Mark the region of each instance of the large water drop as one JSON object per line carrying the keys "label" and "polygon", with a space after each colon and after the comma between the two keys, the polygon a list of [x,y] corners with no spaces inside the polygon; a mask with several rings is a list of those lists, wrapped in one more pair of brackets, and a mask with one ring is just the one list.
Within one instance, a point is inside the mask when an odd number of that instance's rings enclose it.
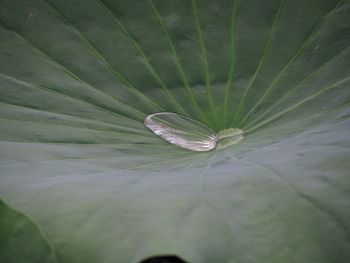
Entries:
{"label": "large water drop", "polygon": [[209,151],[215,148],[217,143],[218,139],[214,131],[208,127],[199,122],[188,117],[173,113],[167,112],[161,112],[152,114],[146,117],[144,121],[145,126],[157,135],[167,141],[180,147],[188,149],[194,151]]}
{"label": "large water drop", "polygon": [[151,131],[165,140],[180,147],[195,151],[209,151],[215,148],[218,150],[224,149],[243,140],[243,131],[237,128],[231,128],[220,131],[216,134],[213,130],[201,123],[188,117],[173,113],[165,112],[152,114],[146,117],[144,121],[145,126],[151,130]]}

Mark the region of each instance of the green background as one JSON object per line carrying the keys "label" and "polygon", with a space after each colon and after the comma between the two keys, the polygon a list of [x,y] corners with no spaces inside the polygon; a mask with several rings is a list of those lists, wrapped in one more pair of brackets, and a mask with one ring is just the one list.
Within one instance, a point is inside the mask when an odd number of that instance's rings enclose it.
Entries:
{"label": "green background", "polygon": [[[136,262],[152,256],[176,255],[190,263],[303,262],[350,262],[350,117],[350,49],[350,1],[321,0],[245,0],[239,1],[217,0],[155,0],[151,1],[103,0],[0,0],[0,198],[5,202],[0,204],[0,262]],[[156,136],[143,126],[143,120],[149,113],[168,111],[185,115],[202,122],[217,131],[231,127],[243,129],[245,139],[240,143],[221,151],[194,153],[169,144]]]}

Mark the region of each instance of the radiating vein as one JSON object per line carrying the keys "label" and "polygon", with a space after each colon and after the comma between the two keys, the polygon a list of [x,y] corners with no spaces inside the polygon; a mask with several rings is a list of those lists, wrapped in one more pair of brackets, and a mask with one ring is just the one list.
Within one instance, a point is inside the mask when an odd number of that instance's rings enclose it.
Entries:
{"label": "radiating vein", "polygon": [[83,104],[91,106],[110,115],[129,121],[135,122],[139,124],[139,120],[136,120],[126,116],[122,115],[119,114],[109,110],[83,100],[73,97],[70,96],[56,90],[51,89],[41,86],[37,85],[18,79],[15,77],[8,75],[4,74],[0,72],[0,76],[14,83],[24,86],[36,89],[43,90],[50,93],[73,100],[81,104]]}
{"label": "radiating vein", "polygon": [[[18,160],[11,162],[5,162],[7,161],[2,162],[2,167],[11,166],[23,165],[30,164],[44,164],[60,162],[69,162],[90,161],[108,161],[112,160],[123,162],[123,160],[121,160],[120,156],[116,156],[112,155],[110,156],[106,156],[82,157],[80,156],[67,158],[45,159],[38,159],[32,160],[18,161]],[[175,156],[173,157],[189,156],[189,153],[171,153],[169,154],[142,154],[142,158],[145,157],[169,157]],[[184,168],[183,163],[180,162],[179,165],[182,169]],[[175,167],[171,167],[169,168],[161,171],[164,172],[173,168]],[[189,163],[192,164],[192,161]],[[115,149],[118,150],[120,149]]]}
{"label": "radiating vein", "polygon": [[159,75],[151,64],[145,53],[138,42],[133,37],[128,30],[121,22],[119,18],[117,18],[113,11],[101,0],[96,0],[105,11],[110,14],[118,26],[122,31],[126,37],[138,51],[142,57],[144,63],[146,67],[149,71],[152,77],[153,77],[163,90],[165,94],[169,100],[178,111],[183,114],[188,115],[187,111],[183,108],[183,106],[179,103],[171,92],[165,85],[161,79]]}
{"label": "radiating vein", "polygon": [[348,242],[350,242],[349,230],[346,224],[334,214],[329,211],[326,207],[322,206],[319,202],[308,195],[301,192],[293,185],[288,181],[270,168],[265,165],[260,164],[255,162],[245,160],[235,157],[230,153],[232,159],[234,159],[240,162],[252,165],[266,171],[267,172],[275,178],[281,180],[289,190],[291,192],[299,199],[310,205],[317,210],[328,217],[334,222],[335,222],[337,227],[345,234],[345,237]]}
{"label": "radiating vein", "polygon": [[[209,171],[212,165],[216,160],[217,159],[217,155],[213,155],[209,156],[209,159],[207,160],[207,164],[203,170],[201,172],[199,176],[199,185],[200,203],[195,208],[199,208],[199,205],[204,205],[212,211],[216,218],[221,218],[223,224],[227,230],[225,233],[227,236],[227,240],[231,243],[232,247],[234,247],[233,236],[231,232],[232,230],[232,224],[231,226],[232,221],[228,220],[225,216],[221,215],[223,214],[221,210],[222,209],[217,208],[217,205],[213,202],[212,202],[206,197],[204,189],[204,182],[205,176]],[[196,209],[191,209],[191,213],[192,212]],[[233,253],[230,249],[230,254],[234,254]],[[187,217],[188,217],[190,213],[188,211]]]}
{"label": "radiating vein", "polygon": [[3,121],[11,122],[16,123],[24,123],[24,127],[30,127],[27,125],[33,124],[35,127],[35,124],[43,126],[60,128],[58,127],[60,127],[76,129],[87,131],[99,132],[99,134],[102,134],[103,132],[111,134],[115,134],[116,136],[120,135],[125,137],[126,138],[142,138],[146,141],[150,137],[149,134],[139,134],[134,132],[126,131],[118,131],[103,129],[94,129],[86,127],[76,126],[74,126],[70,124],[59,123],[51,121],[35,120],[24,119],[14,118],[8,118],[0,117],[0,122]]}
{"label": "radiating vein", "polygon": [[329,86],[302,100],[294,105],[287,108],[288,109],[283,110],[271,117],[261,122],[249,129],[244,131],[244,133],[249,133],[256,129],[269,123],[277,119],[283,115],[291,111],[309,101],[334,88],[344,83],[349,80],[350,80],[350,77],[347,77]]}
{"label": "radiating vein", "polygon": [[160,24],[163,33],[168,43],[170,49],[172,53],[175,64],[179,73],[184,84],[185,89],[186,93],[190,100],[192,105],[195,109],[199,115],[202,120],[207,121],[208,121],[202,110],[199,106],[195,97],[194,96],[192,91],[189,85],[187,78],[185,74],[179,58],[176,51],[175,47],[166,27],[156,7],[153,2],[153,0],[149,0],[150,5],[153,12],[157,18]]}
{"label": "radiating vein", "polygon": [[[350,103],[345,103],[329,109],[319,111],[316,113],[309,115],[308,115],[305,117],[301,117],[296,120],[292,121],[289,121],[289,126],[293,126],[293,123],[296,122],[300,123],[300,121],[304,121],[312,119],[316,117],[319,117],[325,114],[337,111],[350,106]],[[293,131],[304,131],[310,129],[307,127],[302,127],[304,128],[283,129],[283,131],[279,130],[278,133],[280,135]],[[251,137],[255,135],[251,134],[247,134],[245,137],[246,139]],[[271,134],[271,138],[274,137],[274,134]],[[236,147],[237,147],[240,145],[238,144]]]}
{"label": "radiating vein", "polygon": [[5,22],[0,19],[0,24],[1,24],[5,27],[4,30],[6,30],[10,32],[15,35],[36,51],[42,56],[49,61],[54,65],[61,69],[61,70],[81,83],[84,84],[84,88],[87,88],[105,97],[114,101],[133,112],[136,113],[143,115],[145,114],[136,109],[130,106],[123,101],[118,98],[114,97],[113,97],[107,93],[95,88],[95,87],[88,83],[84,80],[78,76],[66,67],[50,56],[43,51],[32,42],[19,33],[11,29],[10,28]]}
{"label": "radiating vein", "polygon": [[102,55],[95,47],[77,28],[71,24],[67,18],[53,5],[47,0],[42,0],[45,4],[55,12],[61,20],[67,24],[70,28],[101,62],[106,68],[115,78],[123,83],[129,90],[132,93],[148,106],[160,110],[164,110],[164,109],[148,97],[141,92],[135,87],[120,73],[113,67],[111,65]]}
{"label": "radiating vein", "polygon": [[229,120],[228,112],[230,95],[232,91],[233,87],[232,88],[235,66],[235,49],[236,27],[236,20],[238,4],[238,0],[234,0],[232,6],[231,24],[230,33],[230,48],[229,52],[230,52],[229,56],[230,66],[229,64],[228,78],[225,91],[224,106],[224,112],[225,128],[228,124]]}
{"label": "radiating vein", "polygon": [[[198,165],[202,159],[200,158],[196,159],[190,159],[186,160],[186,163],[180,162],[179,161],[178,165],[174,165],[166,169],[162,169],[162,172],[165,172],[170,171],[178,167],[180,168],[178,169],[184,170],[182,171],[188,170],[192,167],[196,167],[197,163]],[[188,152],[185,154],[189,155],[192,155],[192,152]],[[199,158],[199,155],[195,155],[198,156]]]}
{"label": "radiating vein", "polygon": [[329,12],[327,12],[313,28],[304,41],[291,58],[286,65],[272,82],[271,84],[264,93],[257,101],[255,104],[248,112],[240,122],[238,126],[242,123],[242,121],[247,119],[265,99],[270,93],[274,88],[279,81],[284,75],[290,67],[300,56],[304,50],[310,43],[316,34],[322,26],[338,7],[343,1],[344,0],[340,0]]}
{"label": "radiating vein", "polygon": [[[330,65],[346,52],[350,46],[347,46],[329,59],[315,70],[309,73],[308,76],[301,81],[296,85],[290,89],[280,98],[273,103],[267,110],[263,112],[264,113],[248,125],[253,125],[261,119],[270,112],[279,104],[285,99],[289,97],[289,95],[309,81],[316,75]],[[242,120],[242,125],[244,125],[244,120]]]}
{"label": "radiating vein", "polygon": [[205,84],[207,93],[207,97],[210,109],[213,114],[215,120],[217,120],[217,117],[215,105],[213,100],[211,83],[210,79],[210,75],[209,64],[206,48],[205,46],[201,28],[197,11],[196,0],[192,0],[192,6],[195,23],[196,30],[197,32],[198,40],[203,58],[203,64],[205,76]]}
{"label": "radiating vein", "polygon": [[[240,100],[238,107],[235,113],[233,122],[235,123],[240,115],[242,110],[242,107],[250,90],[254,85],[256,80],[262,69],[267,55],[270,50],[271,44],[274,38],[276,31],[277,26],[282,12],[285,1],[286,0],[280,0],[277,11],[276,11],[273,23],[272,24],[270,32],[263,51],[258,65],[253,76],[250,81],[248,86],[245,90],[244,94]],[[237,127],[240,127],[238,123]]]}
{"label": "radiating vein", "polygon": [[[12,213],[15,213],[20,215],[30,222],[36,229],[41,237],[46,243],[47,245],[50,249],[52,253],[54,262],[59,263],[57,252],[53,244],[49,238],[48,238],[47,234],[43,229],[40,224],[39,224],[30,216],[8,205],[7,200],[6,200],[2,197],[1,196],[0,202],[2,202],[7,208],[7,209],[11,210]],[[18,226],[23,227],[22,222],[20,226],[17,221]],[[16,236],[19,233],[15,233]],[[2,227],[4,227],[3,224]],[[14,258],[16,258],[15,255]],[[24,252],[19,252],[22,253]]]}
{"label": "radiating vein", "polygon": [[[168,166],[172,165],[171,164],[171,162],[176,162],[177,165],[179,161],[184,162],[182,161],[190,160],[198,158],[197,155],[190,155],[189,158],[187,154],[187,157],[183,158],[175,159],[175,160],[173,159],[169,160],[168,158],[166,163],[163,162],[162,164]],[[139,170],[141,168],[147,168],[147,166],[151,166],[153,163],[148,160],[143,163],[143,164],[131,167],[126,168],[126,170]]]}
{"label": "radiating vein", "polygon": [[12,141],[8,140],[0,139],[0,142],[11,143],[28,144],[32,144],[41,145],[39,144],[47,145],[60,146],[65,145],[69,146],[76,145],[85,147],[86,146],[119,146],[128,146],[133,147],[131,146],[146,147],[169,147],[169,144],[163,144],[163,141],[159,140],[155,140],[153,141],[157,141],[157,143],[150,143],[148,139],[147,143],[142,142],[130,143],[131,142],[123,143],[112,143],[108,142],[104,143],[92,143],[72,142],[47,142],[49,141],[42,142],[24,141],[26,142],[20,141],[22,142],[16,141]]}
{"label": "radiating vein", "polygon": [[213,162],[216,158],[216,156],[215,154],[210,156],[206,166],[204,170],[199,174],[199,177],[198,186],[201,199],[201,201],[205,201],[206,200],[203,188],[204,184],[204,177],[205,175],[209,170],[210,169]]}
{"label": "radiating vein", "polygon": [[[138,128],[134,128],[129,126],[124,126],[110,122],[107,122],[81,116],[64,113],[53,111],[45,110],[38,108],[27,106],[26,106],[19,104],[4,102],[0,101],[0,105],[6,105],[21,108],[35,112],[41,113],[45,113],[57,115],[64,117],[72,118],[77,119],[80,121],[86,121],[87,124],[91,123],[96,124],[98,124],[122,131],[128,132],[141,133],[148,133],[146,130]],[[69,119],[60,119],[58,120],[71,121],[70,119]]]}

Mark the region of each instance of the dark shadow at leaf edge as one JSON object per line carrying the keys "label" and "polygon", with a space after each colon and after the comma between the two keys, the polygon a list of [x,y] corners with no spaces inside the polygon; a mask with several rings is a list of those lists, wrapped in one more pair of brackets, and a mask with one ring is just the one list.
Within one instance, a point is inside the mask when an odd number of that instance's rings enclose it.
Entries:
{"label": "dark shadow at leaf edge", "polygon": [[164,255],[162,256],[156,256],[150,257],[139,262],[140,263],[189,263],[176,256],[172,255]]}

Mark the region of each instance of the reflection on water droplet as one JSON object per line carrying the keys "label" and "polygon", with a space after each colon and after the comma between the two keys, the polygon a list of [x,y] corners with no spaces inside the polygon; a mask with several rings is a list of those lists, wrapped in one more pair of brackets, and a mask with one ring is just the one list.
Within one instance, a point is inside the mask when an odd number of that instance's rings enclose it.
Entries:
{"label": "reflection on water droplet", "polygon": [[144,121],[145,126],[157,135],[171,143],[183,148],[195,151],[209,151],[215,148],[217,141],[217,137],[214,131],[208,127],[204,125],[199,122],[187,117],[173,113],[167,112],[158,113],[152,114],[146,117]]}
{"label": "reflection on water droplet", "polygon": [[173,113],[166,112],[152,114],[146,117],[144,121],[145,126],[151,130],[151,131],[165,140],[180,147],[195,151],[209,151],[215,148],[219,150],[226,148],[241,141],[243,138],[243,131],[236,128],[231,128],[223,130],[216,134],[213,130],[201,123],[188,117]]}

